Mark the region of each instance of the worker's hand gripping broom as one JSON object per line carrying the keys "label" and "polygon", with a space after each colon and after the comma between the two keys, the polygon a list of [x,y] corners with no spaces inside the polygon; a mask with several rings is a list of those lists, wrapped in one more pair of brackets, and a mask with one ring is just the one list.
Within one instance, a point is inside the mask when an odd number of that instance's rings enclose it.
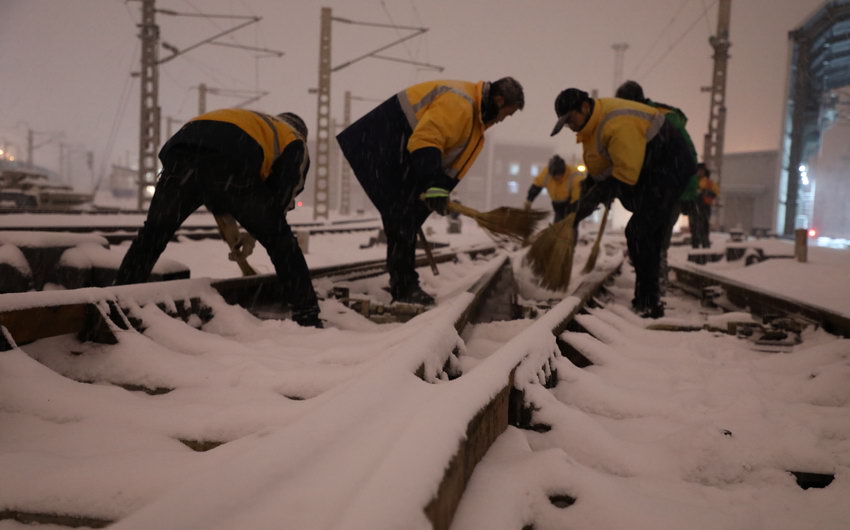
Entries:
{"label": "worker's hand gripping broom", "polygon": [[449,210],[474,219],[479,226],[489,233],[497,237],[502,236],[522,242],[535,232],[537,226],[549,213],[539,210],[502,207],[486,212],[480,212],[472,208],[450,200],[447,206]]}
{"label": "worker's hand gripping broom", "polygon": [[252,267],[247,261],[246,255],[250,254],[250,250],[246,253],[240,240],[239,235],[239,229],[234,218],[228,214],[223,215],[214,215],[220,233],[230,249],[229,258],[237,263],[244,276],[249,276],[256,275],[256,271]]}

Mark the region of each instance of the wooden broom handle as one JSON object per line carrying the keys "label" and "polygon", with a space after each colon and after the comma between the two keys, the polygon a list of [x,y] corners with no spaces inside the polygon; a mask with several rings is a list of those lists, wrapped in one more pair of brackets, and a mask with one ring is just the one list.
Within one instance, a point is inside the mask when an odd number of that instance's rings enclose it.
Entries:
{"label": "wooden broom handle", "polygon": [[452,201],[448,201],[448,209],[454,212],[470,217],[475,218],[481,216],[480,212],[472,208],[459,203]]}
{"label": "wooden broom handle", "polygon": [[246,258],[236,251],[235,247],[238,241],[238,229],[234,230],[235,226],[221,216],[214,215],[220,233],[235,257],[243,276],[251,276],[256,275],[256,272],[247,261]]}

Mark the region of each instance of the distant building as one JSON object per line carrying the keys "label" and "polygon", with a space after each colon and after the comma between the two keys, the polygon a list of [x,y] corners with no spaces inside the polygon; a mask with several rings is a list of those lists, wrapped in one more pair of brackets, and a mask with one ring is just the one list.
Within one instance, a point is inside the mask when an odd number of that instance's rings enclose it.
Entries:
{"label": "distant building", "polygon": [[756,229],[772,231],[776,213],[777,195],[778,153],[775,149],[762,151],[731,153],[725,153],[722,162],[723,174],[718,207],[714,209],[716,214],[716,224],[719,230],[727,230],[737,227],[742,227],[747,234]]}
{"label": "distant building", "polygon": [[138,187],[137,183],[138,177],[138,170],[136,169],[121,165],[113,164],[108,183],[108,187],[114,197],[119,198],[136,198],[138,193]]}
{"label": "distant building", "polygon": [[810,162],[806,176],[809,183],[808,187],[813,197],[811,212],[806,227],[815,229],[818,235],[838,239],[850,239],[850,185],[850,132],[850,119],[846,117],[839,119],[832,128],[823,133],[821,150]]}
{"label": "distant building", "polygon": [[62,183],[54,173],[42,167],[16,161],[0,160],[0,208],[24,208],[69,209],[90,202],[93,194],[76,192],[69,186]]}

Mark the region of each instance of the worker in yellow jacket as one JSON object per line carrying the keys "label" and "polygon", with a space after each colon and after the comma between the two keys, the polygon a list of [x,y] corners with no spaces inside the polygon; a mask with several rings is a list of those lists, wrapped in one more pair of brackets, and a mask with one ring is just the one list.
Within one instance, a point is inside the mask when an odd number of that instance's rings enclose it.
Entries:
{"label": "worker in yellow jacket", "polygon": [[216,216],[229,214],[266,248],[283,289],[284,301],[291,306],[293,319],[301,325],[322,327],[317,299],[303,254],[286,220],[286,212],[293,207],[294,199],[303,189],[310,162],[306,142],[308,130],[302,119],[294,113],[282,113],[275,116],[243,109],[224,109],[203,114],[191,120],[164,144],[159,154],[163,168],[150,203],[146,220],[121,263],[115,283],[119,285],[146,281],[155,263],[176,231],[189,215],[204,204]]}
{"label": "worker in yellow jacket", "polygon": [[535,179],[529,188],[524,205],[525,209],[530,209],[533,202],[545,187],[552,201],[552,205],[554,212],[554,223],[562,220],[576,203],[580,194],[581,183],[586,175],[576,166],[566,164],[563,158],[556,154],[549,161],[547,166]]}
{"label": "worker in yellow jacket", "polygon": [[710,178],[711,172],[703,162],[697,165],[698,183],[698,195],[695,201],[694,216],[695,220],[692,226],[692,248],[710,248],[710,224],[711,210],[712,206],[720,192],[719,185]]}
{"label": "worker in yellow jacket", "polygon": [[555,109],[558,119],[551,135],[556,134],[566,125],[577,134],[577,141],[583,145],[583,156],[589,178],[585,179],[577,209],[576,223],[591,214],[599,203],[617,198],[632,215],[625,229],[630,258],[635,268],[636,282],[632,306],[640,316],[657,318],[664,315],[664,307],[659,295],[659,275],[662,246],[672,218],[671,213],[691,176],[696,170],[694,158],[686,141],[674,124],[667,120],[663,111],[641,103],[617,98],[592,98],[582,90],[571,88],[561,92],[555,100]]}
{"label": "worker in yellow jacket", "polygon": [[[430,81],[411,86],[394,95],[341,132],[337,140],[358,181],[381,214],[387,241],[387,263],[390,279],[390,292],[394,301],[427,305],[434,303],[434,297],[422,290],[415,268],[415,246],[417,234],[423,222],[432,211],[445,215],[450,192],[468,171],[483,148],[485,130],[524,107],[523,87],[510,76],[492,82]],[[418,199],[424,193],[425,201]]]}

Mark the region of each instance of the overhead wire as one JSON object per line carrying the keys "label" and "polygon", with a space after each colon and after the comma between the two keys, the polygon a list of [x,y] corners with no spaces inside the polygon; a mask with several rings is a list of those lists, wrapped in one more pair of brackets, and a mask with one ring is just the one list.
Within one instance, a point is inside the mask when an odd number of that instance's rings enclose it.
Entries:
{"label": "overhead wire", "polygon": [[[99,189],[106,174],[107,161],[111,160],[118,131],[120,128],[125,115],[129,98],[132,90],[133,78],[130,74],[133,70],[133,64],[138,61],[140,52],[140,44],[137,40],[131,55],[130,64],[128,68],[128,74],[121,92],[106,143],[103,150],[98,170],[99,175],[95,186],[95,190]],[[127,8],[128,14],[135,27],[136,23],[137,24],[128,6]]]}
{"label": "overhead wire", "polygon": [[645,78],[669,55],[675,48],[678,43],[693,30],[693,29],[703,18],[707,16],[708,10],[718,3],[718,0],[714,0],[710,5],[706,7],[697,19],[669,46],[667,50],[647,71],[643,73],[641,77]]}
{"label": "overhead wire", "polygon": [[652,52],[660,40],[664,37],[675,22],[687,3],[692,0],[684,0],[675,11],[672,17],[665,27],[657,34],[656,38],[647,50],[642,58],[633,69],[632,74],[634,76]]}

